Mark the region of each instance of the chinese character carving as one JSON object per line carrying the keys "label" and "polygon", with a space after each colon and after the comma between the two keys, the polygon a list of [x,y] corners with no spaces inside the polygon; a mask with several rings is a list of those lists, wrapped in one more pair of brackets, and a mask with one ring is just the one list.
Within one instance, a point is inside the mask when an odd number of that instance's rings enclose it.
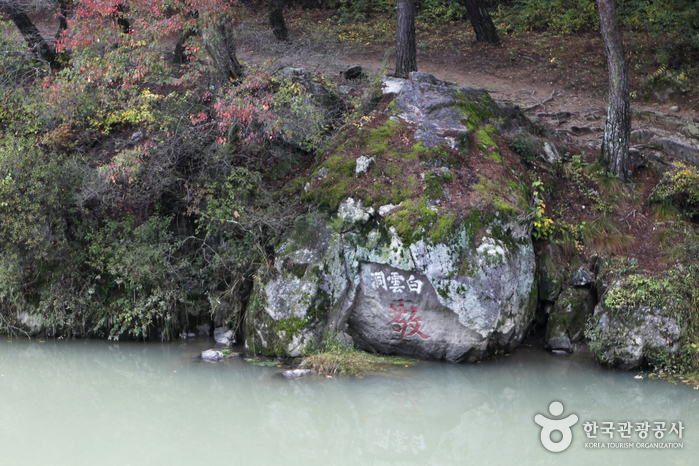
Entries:
{"label": "chinese character carving", "polygon": [[382,287],[385,290],[387,290],[387,286],[385,277],[384,273],[379,271],[380,272],[377,272],[371,273],[372,285],[373,289],[377,289]]}
{"label": "chinese character carving", "polygon": [[405,282],[405,278],[396,272],[393,272],[389,275],[388,280],[390,284],[389,287],[393,293],[398,293],[403,291],[406,285],[401,285],[401,282]]}
{"label": "chinese character carving", "polygon": [[420,294],[423,282],[419,280],[415,279],[416,278],[412,275],[411,274],[407,282],[409,290],[416,293]]}
{"label": "chinese character carving", "polygon": [[[411,312],[410,317],[406,320],[403,316],[408,314],[403,303],[400,304],[397,310],[394,305],[390,305],[392,310],[390,313],[394,318],[389,324],[392,330],[401,333],[401,338],[409,337],[413,335],[417,335],[423,339],[428,339],[431,337],[419,331],[422,321],[422,319],[416,316],[417,312],[416,306],[411,306]],[[409,329],[410,332],[406,334]]]}

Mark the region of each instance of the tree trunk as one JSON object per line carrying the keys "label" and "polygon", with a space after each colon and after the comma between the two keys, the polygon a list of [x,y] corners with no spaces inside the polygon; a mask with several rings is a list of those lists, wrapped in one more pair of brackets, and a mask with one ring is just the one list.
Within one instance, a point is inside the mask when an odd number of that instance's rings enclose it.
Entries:
{"label": "tree trunk", "polygon": [[[196,27],[188,27],[183,32],[181,36],[176,43],[173,55],[173,62],[179,64],[183,64],[187,62],[186,49],[185,50],[186,41],[198,34]],[[185,14],[185,19],[190,20],[199,18],[199,12],[195,10]]]}
{"label": "tree trunk", "polygon": [[10,18],[16,26],[29,46],[36,54],[40,58],[48,62],[53,62],[56,58],[53,50],[44,39],[38,29],[33,24],[19,4],[15,1],[11,1],[4,4],[4,10],[9,14]]}
{"label": "tree trunk", "polygon": [[237,59],[236,52],[235,37],[229,20],[224,17],[218,26],[209,30],[204,38],[205,47],[219,75],[224,82],[229,80],[236,81],[240,79],[243,75],[243,68]]}
{"label": "tree trunk", "polygon": [[175,46],[173,57],[173,62],[177,64],[183,64],[187,62],[187,58],[185,46],[187,40],[196,35],[196,29],[190,28],[184,31],[182,35],[178,40]]}
{"label": "tree trunk", "polygon": [[417,58],[415,24],[415,0],[398,0],[397,9],[397,31],[396,54],[396,65],[395,76],[401,78],[407,78],[409,73],[413,71],[417,71]]}
{"label": "tree trunk", "polygon": [[468,12],[469,19],[476,34],[476,38],[477,42],[483,42],[496,44],[500,41],[494,24],[489,14],[481,2],[481,0],[461,0]]}
{"label": "tree trunk", "polygon": [[117,24],[121,27],[122,33],[126,35],[130,33],[130,25],[129,21],[125,18],[124,14],[126,10],[123,4],[119,4],[116,9],[116,13],[114,14]]}
{"label": "tree trunk", "polygon": [[628,160],[631,124],[628,70],[620,32],[618,26],[613,0],[597,0],[600,18],[600,28],[605,43],[609,74],[609,85],[608,112],[600,158],[606,163],[609,172],[623,180],[627,180]]}
{"label": "tree trunk", "polygon": [[57,32],[55,36],[55,41],[60,40],[62,35],[64,31],[68,29],[67,18],[67,8],[65,2],[60,2],[58,8],[58,13],[59,27]]}
{"label": "tree trunk", "polygon": [[285,42],[289,40],[288,33],[283,13],[283,0],[269,0],[269,23],[274,35],[277,40]]}

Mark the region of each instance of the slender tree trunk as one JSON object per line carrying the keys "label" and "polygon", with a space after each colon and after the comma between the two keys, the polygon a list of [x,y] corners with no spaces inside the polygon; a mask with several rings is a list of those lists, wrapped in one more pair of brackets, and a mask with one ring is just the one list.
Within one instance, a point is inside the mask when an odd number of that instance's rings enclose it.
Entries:
{"label": "slender tree trunk", "polygon": [[235,37],[229,20],[224,17],[218,26],[209,30],[204,38],[205,47],[210,57],[212,58],[213,64],[223,81],[238,81],[243,75],[243,67],[239,62],[236,55],[236,50]]}
{"label": "slender tree trunk", "polygon": [[269,23],[276,39],[284,42],[289,40],[288,33],[283,13],[283,6],[284,0],[269,0]]}
{"label": "slender tree trunk", "polygon": [[627,180],[628,160],[631,124],[628,70],[620,32],[617,21],[614,0],[597,0],[600,18],[600,28],[605,43],[609,74],[609,85],[608,112],[601,154],[601,158],[606,164],[609,172],[623,180]]}
{"label": "slender tree trunk", "polygon": [[117,11],[115,14],[115,18],[117,23],[121,29],[123,34],[129,34],[130,30],[130,24],[128,20],[124,17],[125,10],[124,6],[121,4],[117,6]]}
{"label": "slender tree trunk", "polygon": [[397,9],[397,31],[396,54],[396,65],[395,76],[401,78],[407,78],[409,73],[413,71],[417,71],[417,58],[415,24],[415,0],[398,0]]}
{"label": "slender tree trunk", "polygon": [[60,2],[58,8],[58,13],[59,27],[57,32],[55,36],[56,41],[60,40],[63,32],[68,29],[67,18],[67,8],[65,2]]}
{"label": "slender tree trunk", "polygon": [[10,18],[16,26],[29,46],[36,54],[40,58],[48,62],[52,62],[56,59],[54,51],[43,38],[40,32],[32,22],[28,16],[16,1],[11,1],[3,4],[4,10],[9,14]]}
{"label": "slender tree trunk", "polygon": [[484,42],[496,44],[500,42],[495,26],[489,14],[483,5],[481,0],[461,0],[468,12],[469,19],[476,34],[476,38],[477,42]]}

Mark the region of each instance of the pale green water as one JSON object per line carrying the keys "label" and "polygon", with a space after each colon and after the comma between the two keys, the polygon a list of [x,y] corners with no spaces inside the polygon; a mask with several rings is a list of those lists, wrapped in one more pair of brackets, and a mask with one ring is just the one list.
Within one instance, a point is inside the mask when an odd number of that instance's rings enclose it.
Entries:
{"label": "pale green water", "polygon": [[[331,379],[317,376],[296,381],[284,380],[279,369],[254,366],[240,359],[214,365],[202,362],[196,357],[209,342],[157,344],[91,342],[8,342],[0,341],[0,465],[193,465],[216,464],[249,465],[402,465],[635,464],[699,464],[699,391],[655,380],[636,380],[633,373],[613,372],[597,368],[588,357],[558,358],[536,349],[522,348],[508,357],[475,365],[457,365],[427,362],[382,375]],[[664,441],[683,442],[683,450],[586,450],[582,423],[586,421],[639,421],[684,422],[683,439],[667,434]],[[565,404],[564,417],[573,412],[581,419],[573,428],[573,442],[565,452],[555,454],[544,450],[539,440],[540,428],[532,421],[537,412],[551,417],[546,408],[555,399]],[[598,431],[599,442],[620,441],[617,433],[611,441]],[[629,442],[641,441],[633,430]]]}

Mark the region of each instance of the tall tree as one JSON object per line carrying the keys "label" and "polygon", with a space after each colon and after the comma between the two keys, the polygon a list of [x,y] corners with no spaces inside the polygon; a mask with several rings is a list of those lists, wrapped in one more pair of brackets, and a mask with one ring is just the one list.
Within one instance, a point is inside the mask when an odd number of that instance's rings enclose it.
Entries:
{"label": "tall tree", "polygon": [[269,0],[269,23],[276,39],[280,41],[284,42],[289,40],[288,33],[283,13],[283,0]]}
{"label": "tall tree", "polygon": [[484,42],[496,44],[500,42],[495,26],[489,14],[483,5],[481,0],[461,0],[468,12],[469,19],[476,34],[476,40],[479,42]]}
{"label": "tall tree", "polygon": [[600,19],[600,28],[605,44],[609,74],[609,85],[608,112],[600,158],[606,163],[609,172],[623,180],[627,180],[628,157],[630,142],[631,119],[629,89],[628,69],[615,10],[614,0],[597,0]]}
{"label": "tall tree", "polygon": [[408,74],[413,71],[417,71],[417,55],[416,44],[415,21],[415,0],[398,0],[397,9],[397,31],[396,54],[396,65],[395,76],[401,78],[407,78]]}
{"label": "tall tree", "polygon": [[7,14],[18,29],[29,46],[39,58],[52,63],[56,57],[55,52],[51,46],[46,42],[40,32],[33,23],[18,0],[6,0],[0,2],[0,10]]}

